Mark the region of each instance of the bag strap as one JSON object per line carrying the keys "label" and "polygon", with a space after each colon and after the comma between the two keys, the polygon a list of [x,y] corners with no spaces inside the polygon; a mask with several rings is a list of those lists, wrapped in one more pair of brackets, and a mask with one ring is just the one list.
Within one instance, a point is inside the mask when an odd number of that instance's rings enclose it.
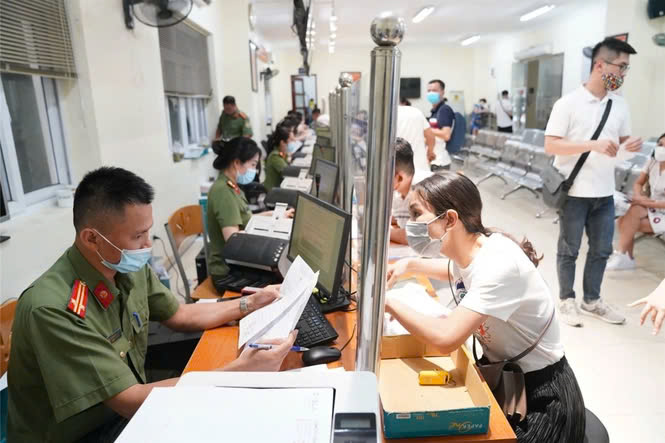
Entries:
{"label": "bag strap", "polygon": [[[540,342],[548,330],[554,318],[556,310],[555,306],[553,305],[552,313],[546,325],[543,330],[537,338],[532,345],[516,356],[512,358],[505,360],[505,362],[515,362],[519,360],[529,354]],[[452,260],[449,259],[448,265],[448,269],[449,287],[454,301],[459,307],[459,303],[457,300],[452,286],[452,282],[453,276],[451,272],[451,264]],[[477,356],[476,345],[476,339],[474,335],[473,347],[472,345],[474,358],[477,364],[479,360]],[[517,330],[516,328],[508,323],[512,328]]]}
{"label": "bag strap", "polygon": [[[570,175],[564,183],[564,188],[567,192],[572,186],[574,181],[588,157],[590,154],[590,150],[581,155],[576,164]],[[612,99],[608,99],[603,115],[599,124],[591,139],[592,140],[597,140],[599,137],[608,119],[612,106]]]}

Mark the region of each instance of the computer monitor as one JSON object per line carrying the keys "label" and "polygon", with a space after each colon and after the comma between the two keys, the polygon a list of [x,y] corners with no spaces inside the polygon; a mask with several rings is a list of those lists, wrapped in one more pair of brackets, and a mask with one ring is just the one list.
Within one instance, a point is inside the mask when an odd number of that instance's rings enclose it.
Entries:
{"label": "computer monitor", "polygon": [[322,296],[332,300],[336,300],[340,289],[346,249],[349,238],[351,223],[351,215],[335,207],[312,196],[301,192],[298,196],[297,208],[294,219],[287,256],[292,262],[299,255],[311,267],[314,272],[320,272],[317,286]]}
{"label": "computer monitor", "polygon": [[5,200],[4,193],[5,192],[2,188],[2,184],[0,181],[0,223],[8,219],[9,217],[9,213],[6,198]]}
{"label": "computer monitor", "polygon": [[[313,170],[311,176],[314,179],[311,194],[327,203],[334,204],[338,180],[338,169],[337,165],[318,157],[314,162]],[[317,174],[320,175],[320,180],[317,191],[317,182],[316,178]]]}

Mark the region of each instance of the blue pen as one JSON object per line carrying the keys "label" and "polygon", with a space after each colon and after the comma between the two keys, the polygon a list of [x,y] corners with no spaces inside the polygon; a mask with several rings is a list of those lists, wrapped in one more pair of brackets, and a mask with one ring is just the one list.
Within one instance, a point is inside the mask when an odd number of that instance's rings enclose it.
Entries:
{"label": "blue pen", "polygon": [[[272,349],[275,345],[267,344],[262,344],[252,343],[248,345],[250,348],[268,350]],[[296,352],[304,352],[309,350],[309,348],[298,346],[292,346],[290,350]]]}
{"label": "blue pen", "polygon": [[133,312],[133,315],[137,322],[139,328],[143,327],[142,326],[142,322],[140,316],[137,312]]}

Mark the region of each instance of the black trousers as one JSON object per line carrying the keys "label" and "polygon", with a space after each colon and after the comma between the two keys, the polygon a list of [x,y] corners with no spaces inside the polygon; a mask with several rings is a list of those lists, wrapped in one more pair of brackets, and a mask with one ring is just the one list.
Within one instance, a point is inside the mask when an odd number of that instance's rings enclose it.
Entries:
{"label": "black trousers", "polygon": [[525,419],[513,427],[519,443],[582,443],[584,439],[586,420],[585,409],[583,397],[572,369],[564,356],[560,361],[537,371],[530,372],[525,374],[525,384],[527,396],[527,415]]}

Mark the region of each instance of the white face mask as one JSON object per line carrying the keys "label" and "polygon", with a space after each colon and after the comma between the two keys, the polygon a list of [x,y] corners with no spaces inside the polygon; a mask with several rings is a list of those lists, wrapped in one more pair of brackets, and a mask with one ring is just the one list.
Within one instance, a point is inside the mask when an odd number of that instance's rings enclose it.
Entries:
{"label": "white face mask", "polygon": [[661,162],[665,161],[665,147],[663,146],[656,146],[654,152],[654,156],[657,161]]}
{"label": "white face mask", "polygon": [[428,225],[447,214],[447,210],[443,213],[428,222],[419,222],[411,221],[407,222],[405,227],[408,245],[422,257],[431,258],[440,256],[440,252],[443,240],[450,231],[445,232],[439,239],[433,239],[429,236]]}

